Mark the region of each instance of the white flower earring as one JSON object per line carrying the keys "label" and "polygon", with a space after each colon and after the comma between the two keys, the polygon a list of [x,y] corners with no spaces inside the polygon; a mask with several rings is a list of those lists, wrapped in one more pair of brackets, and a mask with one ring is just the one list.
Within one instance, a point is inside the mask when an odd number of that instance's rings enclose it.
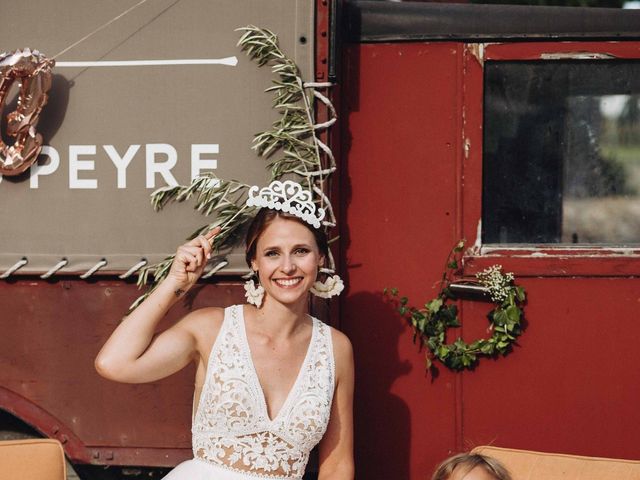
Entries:
{"label": "white flower earring", "polygon": [[334,275],[329,275],[325,281],[326,282],[319,281],[319,280],[314,283],[310,290],[311,293],[321,298],[330,298],[336,296],[340,294],[344,288],[344,284],[340,277],[336,274]]}
{"label": "white flower earring", "polygon": [[257,271],[253,271],[258,283],[257,287],[253,278],[249,279],[244,285],[245,293],[245,297],[247,298],[247,302],[254,305],[258,308],[260,308],[262,304],[265,291],[263,286],[259,284],[259,279]]}

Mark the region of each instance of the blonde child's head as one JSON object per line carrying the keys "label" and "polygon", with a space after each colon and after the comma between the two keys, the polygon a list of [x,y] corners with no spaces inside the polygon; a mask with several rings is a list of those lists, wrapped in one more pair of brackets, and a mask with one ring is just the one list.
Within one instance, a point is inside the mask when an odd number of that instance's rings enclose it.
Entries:
{"label": "blonde child's head", "polygon": [[438,466],[431,480],[512,480],[511,476],[505,467],[497,460],[493,458],[479,454],[467,453],[463,453],[453,456],[447,459]]}

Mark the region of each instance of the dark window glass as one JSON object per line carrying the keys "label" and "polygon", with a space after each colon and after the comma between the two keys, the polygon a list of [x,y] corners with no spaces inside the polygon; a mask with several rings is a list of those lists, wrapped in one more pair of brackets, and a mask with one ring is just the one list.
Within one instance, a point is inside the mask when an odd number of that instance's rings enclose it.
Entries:
{"label": "dark window glass", "polygon": [[485,66],[482,237],[484,244],[640,244],[640,61],[597,60],[581,61],[486,62]]}

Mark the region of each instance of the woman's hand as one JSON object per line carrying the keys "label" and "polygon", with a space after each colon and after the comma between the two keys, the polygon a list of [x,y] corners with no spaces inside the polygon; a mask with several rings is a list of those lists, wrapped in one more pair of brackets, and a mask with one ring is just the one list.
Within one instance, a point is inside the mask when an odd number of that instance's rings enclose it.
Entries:
{"label": "woman's hand", "polygon": [[204,235],[200,235],[178,248],[168,274],[167,279],[174,284],[176,296],[179,296],[190,289],[197,281],[202,274],[211,255],[212,249],[212,242],[215,237],[220,231],[220,227],[216,227]]}

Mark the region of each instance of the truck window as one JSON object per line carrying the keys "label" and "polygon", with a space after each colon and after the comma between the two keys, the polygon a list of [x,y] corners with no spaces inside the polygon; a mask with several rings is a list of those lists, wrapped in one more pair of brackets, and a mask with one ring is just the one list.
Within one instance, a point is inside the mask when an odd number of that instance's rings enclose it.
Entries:
{"label": "truck window", "polygon": [[482,228],[482,244],[545,244],[640,245],[640,60],[594,60],[487,61],[484,70],[484,129],[483,152]]}

